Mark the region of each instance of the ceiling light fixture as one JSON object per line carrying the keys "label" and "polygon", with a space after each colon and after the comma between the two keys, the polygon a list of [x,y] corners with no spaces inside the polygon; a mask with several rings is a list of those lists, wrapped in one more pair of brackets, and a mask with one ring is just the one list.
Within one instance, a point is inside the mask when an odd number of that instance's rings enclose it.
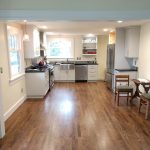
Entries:
{"label": "ceiling light fixture", "polygon": [[49,27],[45,26],[40,27],[43,29],[47,29]]}
{"label": "ceiling light fixture", "polygon": [[93,37],[95,35],[91,33],[90,33],[85,36],[89,37]]}
{"label": "ceiling light fixture", "polygon": [[117,23],[122,23],[123,21],[122,20],[118,20]]}
{"label": "ceiling light fixture", "polygon": [[23,41],[29,41],[29,35],[27,33],[27,27],[26,23],[27,25],[27,20],[24,20],[24,24],[25,22],[24,27],[24,32]]}
{"label": "ceiling light fixture", "polygon": [[105,29],[102,30],[105,32],[107,32],[109,30],[105,28]]}

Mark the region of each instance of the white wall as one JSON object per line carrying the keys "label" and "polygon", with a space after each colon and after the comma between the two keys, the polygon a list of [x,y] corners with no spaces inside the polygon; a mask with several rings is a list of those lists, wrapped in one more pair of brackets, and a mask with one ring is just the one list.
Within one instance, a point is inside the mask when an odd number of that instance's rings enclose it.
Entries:
{"label": "white wall", "polygon": [[[2,23],[0,23],[0,42],[1,40],[0,49],[0,65],[3,69],[3,74],[1,75],[2,87],[3,104],[4,112],[4,116],[6,120],[11,114],[23,101],[26,97],[25,82],[25,78],[23,77],[18,80],[14,81],[15,82],[10,83],[9,68],[8,58],[7,43],[6,28],[6,24]],[[21,92],[21,90],[23,87],[23,92]]]}
{"label": "white wall", "polygon": [[140,41],[139,56],[139,78],[143,78],[148,79],[150,80],[150,23],[148,23],[146,24],[141,26]]}
{"label": "white wall", "polygon": [[106,64],[107,54],[107,46],[109,38],[109,36],[107,35],[99,35],[98,38],[98,46],[97,57],[97,61],[99,65],[98,66],[98,79],[103,80],[105,80]]}

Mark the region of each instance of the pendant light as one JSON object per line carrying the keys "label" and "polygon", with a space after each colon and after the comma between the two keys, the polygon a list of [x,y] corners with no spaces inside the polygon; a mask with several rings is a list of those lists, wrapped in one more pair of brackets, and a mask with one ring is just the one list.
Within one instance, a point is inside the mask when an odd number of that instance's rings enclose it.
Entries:
{"label": "pendant light", "polygon": [[27,24],[26,26],[27,20],[24,20],[25,25],[24,26],[24,32],[23,41],[26,42],[24,41],[29,41],[29,35],[27,33]]}

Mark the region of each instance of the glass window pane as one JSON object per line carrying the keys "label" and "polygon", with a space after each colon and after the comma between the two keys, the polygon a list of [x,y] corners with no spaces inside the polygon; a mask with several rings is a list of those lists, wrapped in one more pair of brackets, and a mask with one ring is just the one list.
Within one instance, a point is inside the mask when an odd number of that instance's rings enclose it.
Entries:
{"label": "glass window pane", "polygon": [[10,60],[11,70],[11,74],[14,75],[19,73],[20,71],[20,60],[19,51],[10,51]]}
{"label": "glass window pane", "polygon": [[22,59],[21,43],[21,30],[15,27],[11,26],[7,26],[8,38],[7,36],[8,40],[8,45],[10,65],[11,78],[12,78],[20,74],[20,72],[21,74],[23,70],[22,67],[22,61],[23,57]]}
{"label": "glass window pane", "polygon": [[74,56],[73,41],[72,39],[64,38],[54,38],[56,39],[52,39],[48,42],[47,57],[50,58],[73,58]]}

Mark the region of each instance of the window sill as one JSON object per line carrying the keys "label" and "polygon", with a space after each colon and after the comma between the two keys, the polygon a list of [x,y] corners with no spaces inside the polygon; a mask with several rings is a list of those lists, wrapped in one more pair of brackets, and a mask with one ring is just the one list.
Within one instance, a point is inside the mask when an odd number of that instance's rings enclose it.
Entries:
{"label": "window sill", "polygon": [[16,76],[15,76],[8,81],[10,82],[8,83],[13,84],[22,79],[25,75],[25,73],[22,73],[20,74]]}

